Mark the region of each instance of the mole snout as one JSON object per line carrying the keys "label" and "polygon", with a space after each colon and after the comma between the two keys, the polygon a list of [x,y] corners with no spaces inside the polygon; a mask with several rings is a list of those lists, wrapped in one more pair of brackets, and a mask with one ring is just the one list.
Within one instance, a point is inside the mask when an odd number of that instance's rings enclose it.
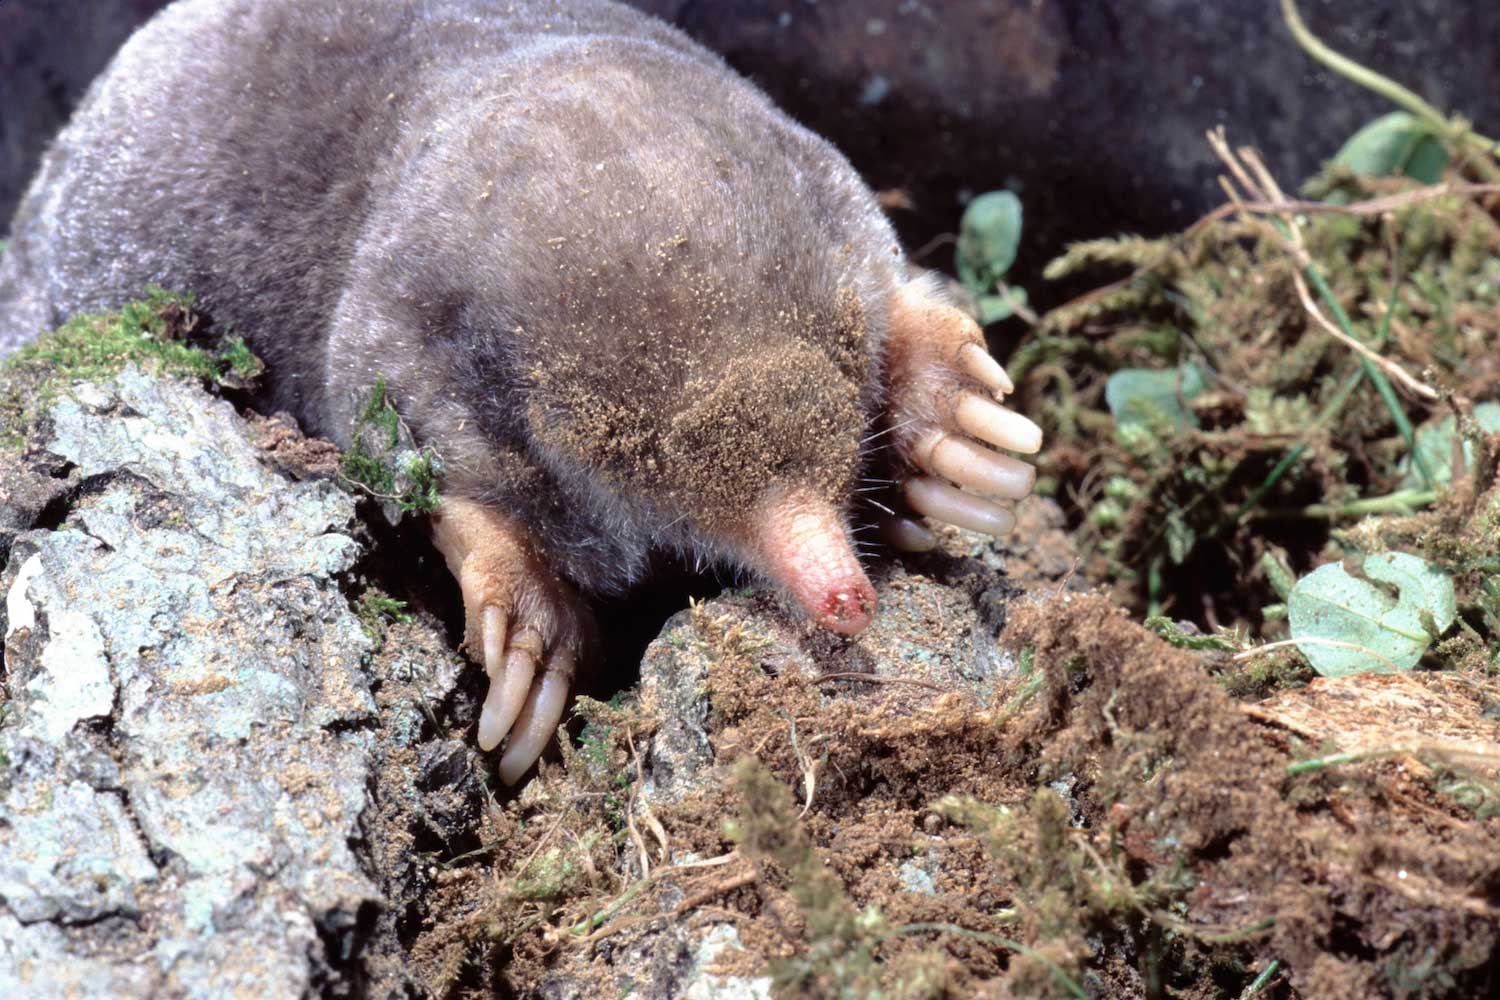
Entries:
{"label": "mole snout", "polygon": [[832,504],[811,497],[795,495],[775,498],[755,511],[755,542],[750,561],[786,590],[819,626],[850,637],[863,631],[872,621],[878,605],[876,593],[855,555],[843,517]]}

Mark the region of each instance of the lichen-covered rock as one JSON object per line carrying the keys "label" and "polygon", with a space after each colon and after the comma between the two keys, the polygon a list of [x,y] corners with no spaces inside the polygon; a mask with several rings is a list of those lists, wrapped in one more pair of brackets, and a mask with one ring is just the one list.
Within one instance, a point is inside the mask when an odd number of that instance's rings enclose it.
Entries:
{"label": "lichen-covered rock", "polygon": [[359,548],[349,535],[353,501],[327,482],[291,483],[260,461],[232,407],[192,387],[128,369],[107,384],[79,387],[52,407],[34,442],[70,465],[77,488],[60,525],[16,534],[0,586],[5,598],[5,710],[0,746],[0,996],[297,997],[335,988],[380,905],[380,895],[351,848],[369,800],[376,709],[362,661],[370,645],[335,579],[352,565]]}
{"label": "lichen-covered rock", "polygon": [[643,792],[652,801],[677,801],[700,787],[715,759],[708,695],[709,673],[723,652],[696,639],[694,615],[715,617],[721,629],[740,629],[754,650],[756,663],[771,674],[838,677],[838,683],[827,684],[830,707],[845,695],[889,681],[924,696],[935,690],[961,692],[981,704],[990,698],[999,679],[1009,676],[1016,664],[995,643],[1002,616],[993,609],[1007,598],[989,592],[996,586],[1012,596],[1020,592],[996,571],[986,572],[986,561],[952,555],[972,545],[991,563],[1000,563],[994,543],[956,528],[944,534],[948,550],[904,564],[885,564],[872,568],[881,601],[880,614],[855,644],[814,630],[781,612],[772,593],[726,594],[671,618],[644,655],[638,692],[659,722],[646,755]]}

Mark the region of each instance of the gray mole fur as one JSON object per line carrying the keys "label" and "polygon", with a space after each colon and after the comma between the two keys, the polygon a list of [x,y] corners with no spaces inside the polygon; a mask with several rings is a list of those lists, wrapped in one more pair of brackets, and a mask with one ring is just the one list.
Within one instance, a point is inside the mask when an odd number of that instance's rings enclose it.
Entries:
{"label": "gray mole fur", "polygon": [[[675,421],[739,361],[792,345],[813,351],[815,382],[856,399],[858,420],[787,381],[778,402],[811,408],[807,432],[771,446],[763,490],[817,460],[822,448],[851,454],[880,405],[879,348],[903,262],[874,199],[841,154],[775,109],[764,95],[674,28],[606,0],[572,2],[181,0],[155,17],[121,50],[52,147],[17,214],[0,268],[0,354],[81,310],[99,310],[138,296],[147,283],[194,292],[211,316],[242,334],[270,368],[269,406],[294,412],[308,430],[347,444],[356,400],[383,376],[414,434],[444,456],[446,492],[485,500],[521,519],[564,574],[593,592],[618,590],[644,574],[653,547],[716,559],[739,557],[738,544],[697,516],[692,469],[680,470],[674,491],[549,432],[584,394],[601,395],[645,422],[638,457],[682,465],[683,455],[658,454]],[[853,357],[830,327],[841,294],[856,303],[864,327]],[[734,450],[738,431],[732,423],[703,448]]]}

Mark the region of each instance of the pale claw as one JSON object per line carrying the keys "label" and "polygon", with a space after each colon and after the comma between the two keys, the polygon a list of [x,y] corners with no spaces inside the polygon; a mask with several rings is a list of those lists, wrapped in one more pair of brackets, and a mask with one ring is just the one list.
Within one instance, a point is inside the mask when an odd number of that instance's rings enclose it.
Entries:
{"label": "pale claw", "polygon": [[486,647],[486,667],[491,679],[478,727],[478,744],[482,750],[493,750],[513,727],[527,700],[542,650],[541,638],[534,629],[526,629],[515,639],[504,658],[502,674],[497,677]]}
{"label": "pale claw", "polygon": [[970,435],[996,447],[1024,454],[1035,454],[1042,445],[1042,429],[1024,416],[972,393],[964,392],[955,408],[955,417],[959,427]]}
{"label": "pale claw", "polygon": [[951,481],[997,497],[1019,499],[1030,493],[1035,481],[1035,468],[1010,456],[1000,454],[966,439],[936,432],[916,448],[914,458],[923,470]]}
{"label": "pale claw", "polygon": [[929,476],[918,476],[907,480],[903,486],[904,497],[913,510],[923,515],[967,529],[986,533],[999,537],[1011,531],[1016,523],[1013,513],[983,498],[969,494]]}
{"label": "pale claw", "polygon": [[[901,287],[892,301],[884,358],[888,389],[885,416],[892,428],[897,477],[916,475],[904,482],[903,491],[914,511],[931,518],[998,535],[1012,530],[1015,516],[976,494],[1013,499],[1024,497],[1033,489],[1037,473],[1032,466],[1001,451],[1032,455],[1042,447],[1042,431],[1032,421],[990,399],[1014,391],[1014,384],[998,361],[985,350],[982,333],[971,317],[942,301],[933,284],[918,278]],[[906,528],[886,529],[899,548],[911,532]]]}
{"label": "pale claw", "polygon": [[561,649],[548,662],[539,683],[534,686],[512,729],[510,742],[500,761],[498,772],[502,781],[512,785],[535,763],[556,731],[565,710],[574,672],[574,661],[571,653]]}
{"label": "pale claw", "polygon": [[484,608],[482,619],[484,664],[488,675],[493,680],[500,666],[505,644],[507,624],[504,611],[497,606],[489,605]]}
{"label": "pale claw", "polygon": [[885,542],[898,550],[910,552],[926,552],[936,547],[938,540],[936,535],[924,525],[910,518],[898,516],[883,517],[879,524],[880,533]]}
{"label": "pale claw", "polygon": [[997,395],[1005,395],[1014,391],[1014,384],[999,362],[977,343],[966,343],[959,351],[957,358],[960,365],[968,375],[984,385]]}

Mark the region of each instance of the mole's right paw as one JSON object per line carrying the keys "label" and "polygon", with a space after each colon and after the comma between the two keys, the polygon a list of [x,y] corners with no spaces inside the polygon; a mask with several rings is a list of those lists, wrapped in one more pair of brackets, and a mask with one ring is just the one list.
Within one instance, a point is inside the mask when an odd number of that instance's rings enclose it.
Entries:
{"label": "mole's right paw", "polygon": [[[1005,452],[1033,454],[1041,447],[1041,430],[1031,421],[997,402],[1014,388],[1001,366],[988,353],[979,327],[966,314],[934,297],[922,281],[905,284],[894,297],[885,351],[886,415],[896,454],[901,491],[907,504],[919,514],[968,529],[1002,536],[1015,525],[1015,516],[994,499],[1021,499],[1032,490],[1035,468]],[[917,550],[934,546],[936,538],[919,522],[897,515],[881,525],[887,538],[898,547]]]}
{"label": "mole's right paw", "polygon": [[509,733],[510,740],[500,761],[499,776],[512,785],[538,759],[557,728],[566,707],[578,658],[593,636],[592,616],[570,586],[553,572],[537,552],[527,531],[512,519],[491,508],[466,500],[447,500],[432,520],[434,541],[460,585],[465,607],[464,648],[485,667],[490,683],[478,725],[478,743],[483,750],[495,749]]}

